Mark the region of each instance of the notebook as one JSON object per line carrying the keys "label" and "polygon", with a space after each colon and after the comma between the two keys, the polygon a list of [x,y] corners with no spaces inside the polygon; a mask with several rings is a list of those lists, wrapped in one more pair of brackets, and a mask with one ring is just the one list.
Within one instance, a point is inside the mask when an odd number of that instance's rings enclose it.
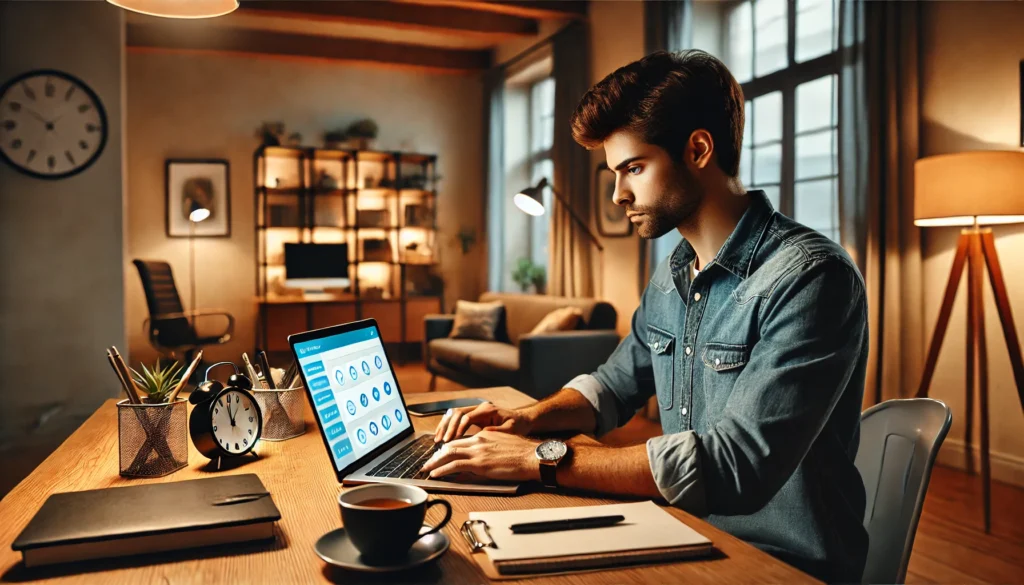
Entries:
{"label": "notebook", "polygon": [[263,493],[267,490],[255,474],[244,474],[204,479],[52,494],[12,544],[13,550],[22,552],[25,567],[29,567],[91,559],[124,556],[254,540],[272,539],[274,535],[273,523],[282,517],[270,496],[232,505],[212,505],[217,501],[234,495]]}
{"label": "notebook", "polygon": [[[491,578],[568,571],[589,570],[682,559],[709,554],[712,550],[711,541],[654,504],[649,502],[578,507],[469,513],[469,521],[463,524],[463,535],[471,545],[482,544],[487,563],[477,559]],[[511,524],[606,515],[623,515],[626,520],[612,527],[532,534],[513,534],[510,529]],[[489,572],[491,566],[497,575]]]}

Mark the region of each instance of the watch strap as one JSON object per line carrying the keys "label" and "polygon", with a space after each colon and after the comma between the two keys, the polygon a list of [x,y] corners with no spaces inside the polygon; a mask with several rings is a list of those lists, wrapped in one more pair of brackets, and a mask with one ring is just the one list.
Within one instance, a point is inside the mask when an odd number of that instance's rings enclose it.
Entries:
{"label": "watch strap", "polygon": [[540,464],[540,477],[542,484],[553,489],[558,487],[556,474],[557,464],[541,461]]}

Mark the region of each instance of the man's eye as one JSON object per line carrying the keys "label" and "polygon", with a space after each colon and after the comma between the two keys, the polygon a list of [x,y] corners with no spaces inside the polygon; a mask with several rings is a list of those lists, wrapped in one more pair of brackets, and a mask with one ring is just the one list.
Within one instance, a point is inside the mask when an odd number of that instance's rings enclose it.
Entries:
{"label": "man's eye", "polygon": [[627,169],[628,174],[636,175],[640,173],[642,169],[642,167],[636,166],[632,166]]}

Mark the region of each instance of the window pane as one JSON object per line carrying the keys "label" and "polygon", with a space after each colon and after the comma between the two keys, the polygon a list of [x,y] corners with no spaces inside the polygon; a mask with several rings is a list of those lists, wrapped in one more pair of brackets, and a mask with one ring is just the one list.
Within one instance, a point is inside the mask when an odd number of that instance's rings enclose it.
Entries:
{"label": "window pane", "polygon": [[776,183],[780,182],[781,151],[781,144],[774,145],[755,147],[753,159],[754,173],[753,184]]}
{"label": "window pane", "polygon": [[797,12],[795,58],[798,63],[832,52],[835,48],[835,22],[833,0],[797,0],[796,7]]}
{"label": "window pane", "polygon": [[748,0],[735,5],[729,12],[727,16],[728,36],[727,58],[725,62],[738,83],[744,83],[752,78],[753,39],[751,2]]}
{"label": "window pane", "polygon": [[741,152],[739,172],[739,178],[744,185],[752,185],[752,149],[748,147],[744,147]]}
{"label": "window pane", "polygon": [[755,0],[754,10],[755,28],[755,75],[759,77],[786,67],[787,63],[787,0]]}
{"label": "window pane", "polygon": [[757,98],[753,99],[754,111],[753,145],[759,145],[773,141],[782,140],[782,92],[774,92]]}
{"label": "window pane", "polygon": [[811,228],[831,236],[833,232],[838,232],[837,178],[795,183],[794,201],[795,219]]}
{"label": "window pane", "polygon": [[796,93],[796,132],[800,133],[808,130],[837,126],[836,111],[836,75],[829,75],[797,86]]}
{"label": "window pane", "polygon": [[[546,187],[543,194],[543,202],[546,212],[542,215],[529,218],[532,224],[531,229],[530,255],[533,263],[546,267],[548,263],[548,246],[552,204],[552,196],[550,187]],[[543,159],[533,165],[531,175],[531,184],[537,184],[542,178],[547,178],[550,182],[553,178],[553,162],[549,159]]]}
{"label": "window pane", "polygon": [[826,131],[809,134],[797,137],[795,146],[796,162],[795,176],[797,180],[834,174],[837,172],[837,155],[834,149],[836,130],[826,130]]}
{"label": "window pane", "polygon": [[758,188],[764,191],[771,202],[773,207],[778,211],[780,207],[780,187],[776,185],[777,186],[763,186]]}

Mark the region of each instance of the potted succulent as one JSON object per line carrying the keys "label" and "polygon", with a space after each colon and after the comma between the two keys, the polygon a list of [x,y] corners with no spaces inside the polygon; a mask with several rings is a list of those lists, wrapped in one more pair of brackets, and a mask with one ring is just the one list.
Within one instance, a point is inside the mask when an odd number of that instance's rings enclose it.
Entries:
{"label": "potted succulent", "polygon": [[188,458],[187,429],[187,402],[177,396],[184,372],[182,366],[176,362],[166,367],[158,361],[153,370],[141,365],[142,372],[131,368],[130,374],[138,388],[146,393],[141,404],[123,400],[118,403],[119,467],[121,475],[131,477],[157,477],[169,474],[186,466]]}
{"label": "potted succulent", "polygon": [[283,122],[265,122],[256,130],[256,136],[261,142],[262,146],[277,146],[281,145],[285,130]]}
{"label": "potted succulent", "polygon": [[537,265],[527,258],[520,258],[512,274],[513,281],[520,286],[522,292],[528,292],[529,287],[532,285],[535,293],[542,294],[546,278],[545,270],[543,266]]}
{"label": "potted succulent", "polygon": [[147,404],[164,404],[173,401],[177,396],[172,394],[181,379],[183,368],[181,364],[175,362],[165,367],[159,360],[151,371],[145,365],[141,365],[143,372],[139,372],[133,368],[131,371],[137,384],[146,394],[142,401]]}
{"label": "potted succulent", "polygon": [[345,132],[348,139],[353,142],[357,149],[367,150],[373,148],[373,142],[377,137],[379,129],[377,123],[369,118],[352,123]]}
{"label": "potted succulent", "polygon": [[331,149],[340,149],[344,147],[344,144],[348,138],[344,130],[338,129],[325,132],[323,138],[326,148]]}

